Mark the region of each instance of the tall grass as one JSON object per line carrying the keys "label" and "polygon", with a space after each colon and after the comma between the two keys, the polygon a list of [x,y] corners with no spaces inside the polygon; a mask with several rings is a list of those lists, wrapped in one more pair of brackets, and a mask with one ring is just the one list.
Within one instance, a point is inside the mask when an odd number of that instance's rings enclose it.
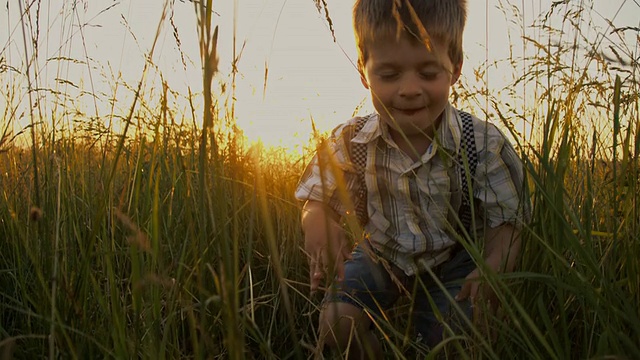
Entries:
{"label": "tall grass", "polygon": [[[308,358],[324,354],[315,345],[319,299],[309,296],[307,261],[300,247],[299,206],[291,195],[310,153],[295,159],[276,149],[247,146],[233,124],[231,85],[216,89],[212,81],[217,65],[213,2],[195,2],[203,68],[203,94],[179,95],[164,81],[161,89],[145,90],[147,73],[155,69],[152,49],[138,84],[129,87],[134,95],[123,114],[113,113],[107,117],[124,119],[120,133],[98,125],[100,119],[79,120],[74,133],[61,126],[70,114],[83,112],[72,103],[54,99],[65,107],[61,113],[51,112],[53,105],[39,100],[28,130],[34,132],[29,147],[17,144],[12,130],[25,93],[13,84],[33,80],[36,48],[26,61],[3,63],[0,81],[7,90],[0,149],[0,356],[10,358],[66,357],[164,358]],[[482,320],[487,325],[449,342],[467,344],[462,358],[640,358],[640,254],[639,170],[640,135],[637,45],[629,46],[620,38],[613,44],[618,62],[607,59],[601,36],[593,40],[583,35],[589,22],[588,4],[557,3],[536,25],[538,37],[522,36],[523,47],[537,49],[525,57],[505,59],[510,64],[526,64],[505,89],[488,89],[485,84],[459,86],[456,101],[471,108],[485,97],[494,109],[485,113],[514,137],[527,171],[534,205],[532,222],[528,228],[518,273],[487,277],[503,304],[499,313]],[[402,303],[378,324],[386,356],[411,357],[419,350],[405,334],[407,304]],[[26,40],[35,33],[38,13],[32,10],[22,20]],[[555,18],[567,34],[572,27],[577,35],[568,40],[545,37],[556,33],[549,19]],[[202,127],[186,124],[198,117],[198,102],[202,102]],[[502,103],[505,94],[522,98],[520,103]],[[515,119],[527,119],[526,132],[513,125]],[[167,6],[160,27],[171,19],[171,6]],[[184,114],[177,111],[181,100],[189,104]],[[35,114],[54,115],[48,124]],[[534,101],[513,91],[522,88]],[[614,35],[634,30],[608,29]],[[507,3],[504,12],[521,10]]]}

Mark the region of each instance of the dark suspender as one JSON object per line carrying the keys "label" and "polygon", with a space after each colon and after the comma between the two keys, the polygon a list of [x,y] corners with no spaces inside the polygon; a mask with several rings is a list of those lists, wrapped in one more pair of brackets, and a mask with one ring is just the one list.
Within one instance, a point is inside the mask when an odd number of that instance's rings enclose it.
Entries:
{"label": "dark suspender", "polygon": [[[461,151],[459,151],[457,162],[462,194],[462,201],[458,213],[459,218],[464,228],[469,232],[472,225],[472,214],[471,203],[469,195],[473,188],[473,180],[475,176],[477,165],[477,152],[473,127],[472,116],[466,112],[458,111],[462,122]],[[360,143],[351,143],[351,160],[358,171],[359,191],[355,200],[355,205],[356,215],[361,225],[364,226],[368,220],[367,199],[367,194],[365,178],[365,173],[367,157],[367,153],[366,144]],[[362,129],[368,120],[368,116],[358,118],[351,139],[357,135]]]}
{"label": "dark suspender", "polygon": [[472,117],[471,115],[465,112],[459,111],[462,124],[461,150],[458,154],[458,166],[461,180],[462,202],[458,214],[463,227],[470,233],[473,214],[471,206],[470,195],[473,196],[473,185],[478,161],[477,156],[477,150],[475,140]]}
{"label": "dark suspender", "polygon": [[[351,154],[351,158],[352,162],[356,167],[358,175],[359,189],[355,203],[355,209],[357,218],[362,227],[368,222],[367,193],[365,177],[365,173],[367,157],[367,153],[366,144],[362,143],[352,143]],[[363,128],[370,116],[365,117],[359,117],[357,120],[354,132],[352,138],[356,136]]]}

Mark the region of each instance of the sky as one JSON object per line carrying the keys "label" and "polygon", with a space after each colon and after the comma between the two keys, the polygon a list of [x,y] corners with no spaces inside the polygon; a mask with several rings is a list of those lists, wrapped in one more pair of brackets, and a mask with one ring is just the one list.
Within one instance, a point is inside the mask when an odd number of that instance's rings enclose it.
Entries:
{"label": "sky", "polygon": [[[360,104],[364,113],[372,109],[367,92],[361,84],[355,66],[356,53],[351,26],[351,0],[326,0],[335,31],[335,42],[324,17],[316,8],[313,0],[214,0],[215,15],[214,22],[220,27],[218,48],[220,61],[219,82],[229,82],[235,34],[235,50],[242,55],[237,63],[236,112],[237,122],[250,140],[261,140],[270,145],[292,146],[306,143],[311,130],[311,117],[321,131],[325,131],[348,119]],[[101,88],[108,92],[117,76],[133,86],[140,78],[144,62],[159,29],[153,60],[172,90],[185,95],[189,87],[195,92],[202,90],[195,15],[193,4],[177,0],[169,4],[160,0],[41,0],[40,5],[40,31],[38,40],[41,60],[63,55],[79,59],[88,59],[92,67],[90,78],[86,65],[75,64],[60,66],[59,62],[42,60],[39,66],[40,81],[53,87],[56,78],[69,79],[79,86]],[[466,57],[462,76],[471,81],[475,78],[474,70],[486,62],[507,57],[510,51],[509,44],[516,44],[512,51],[521,51],[522,22],[527,36],[536,36],[529,27],[543,10],[548,9],[552,0],[501,1],[497,0],[469,0],[464,44]],[[0,47],[0,58],[17,69],[24,69],[22,33],[17,0],[8,0],[0,15]],[[594,0],[595,18],[613,19],[616,25],[639,26],[640,8],[636,0]],[[187,64],[185,71],[169,19],[160,20],[165,5],[172,14]],[[504,69],[490,68],[485,78],[491,86],[501,87]],[[106,95],[96,110],[101,116],[109,109]],[[520,9],[521,18],[514,17],[507,11],[512,4]],[[90,114],[95,103],[91,97],[84,97]],[[158,80],[157,72],[152,72],[148,81],[151,85]],[[126,99],[127,91],[119,91],[118,98]],[[124,109],[131,103],[122,99],[121,104]],[[7,80],[26,86],[16,78]],[[268,70],[265,93],[265,66]],[[78,11],[70,11],[75,2]],[[79,23],[86,24],[80,32]]]}

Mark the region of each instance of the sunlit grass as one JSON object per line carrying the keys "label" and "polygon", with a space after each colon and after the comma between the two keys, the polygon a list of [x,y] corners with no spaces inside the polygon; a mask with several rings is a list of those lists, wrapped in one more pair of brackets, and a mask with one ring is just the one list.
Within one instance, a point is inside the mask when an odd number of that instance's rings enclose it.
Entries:
{"label": "sunlit grass", "polygon": [[[78,120],[72,134],[60,118],[43,125],[35,113],[50,113],[50,104],[38,102],[31,127],[31,146],[18,145],[11,131],[23,89],[8,86],[7,103],[14,108],[5,111],[0,136],[0,356],[23,358],[45,357],[114,358],[308,358],[323,354],[315,345],[319,298],[309,296],[307,261],[301,249],[300,206],[293,198],[294,188],[314,145],[296,157],[279,149],[247,144],[234,124],[232,95],[215,87],[208,73],[203,78],[209,103],[198,94],[183,95],[188,104],[183,115],[170,106],[179,98],[168,86],[143,92],[145,73],[154,67],[152,51],[140,83],[130,87],[134,99],[117,107],[124,109],[118,131],[98,125],[97,119]],[[545,44],[544,39],[533,39],[540,52],[527,59],[528,71],[514,76],[512,89],[522,85],[536,101],[523,98],[519,106],[499,101],[509,87],[496,92],[466,84],[457,89],[457,104],[472,107],[487,98],[494,108],[492,119],[515,139],[528,175],[534,205],[532,222],[527,229],[519,272],[489,279],[504,306],[466,336],[450,339],[440,351],[465,348],[462,358],[542,358],[640,358],[640,246],[639,179],[640,132],[637,63],[612,64],[603,57],[597,42],[581,39],[593,50],[585,60],[566,63],[571,46]],[[419,351],[406,330],[407,304],[402,302],[376,325],[387,356],[412,358]],[[195,3],[200,22],[203,69],[215,70],[215,22],[206,16],[208,3]],[[619,57],[637,59],[637,48],[619,43]],[[510,126],[513,118],[526,118],[530,136]],[[8,73],[2,72],[0,83],[8,83]],[[79,110],[67,104],[66,115]],[[599,72],[586,71],[598,64]],[[25,71],[14,76],[34,76]]]}

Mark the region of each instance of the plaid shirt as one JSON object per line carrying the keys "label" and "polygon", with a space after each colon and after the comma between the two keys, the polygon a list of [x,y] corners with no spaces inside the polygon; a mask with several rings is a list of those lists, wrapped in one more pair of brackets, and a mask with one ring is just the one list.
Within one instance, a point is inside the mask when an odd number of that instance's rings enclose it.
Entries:
{"label": "plaid shirt", "polygon": [[[302,176],[295,193],[296,198],[303,201],[312,200],[324,202],[340,214],[346,214],[360,186],[356,169],[350,160],[350,142],[367,143],[367,157],[365,173],[369,221],[364,227],[372,245],[383,257],[397,265],[409,276],[441,264],[449,258],[452,246],[457,242],[456,219],[462,196],[457,161],[462,131],[458,111],[449,104],[445,109],[443,118],[431,145],[418,161],[414,161],[398,148],[377,114],[372,114],[360,132],[353,138],[356,117],[337,127],[316,154]],[[520,226],[528,219],[530,210],[525,188],[522,164],[515,150],[495,126],[474,117],[473,122],[478,158],[478,162],[473,190],[476,221],[480,229],[484,224],[495,227],[507,222]]]}

